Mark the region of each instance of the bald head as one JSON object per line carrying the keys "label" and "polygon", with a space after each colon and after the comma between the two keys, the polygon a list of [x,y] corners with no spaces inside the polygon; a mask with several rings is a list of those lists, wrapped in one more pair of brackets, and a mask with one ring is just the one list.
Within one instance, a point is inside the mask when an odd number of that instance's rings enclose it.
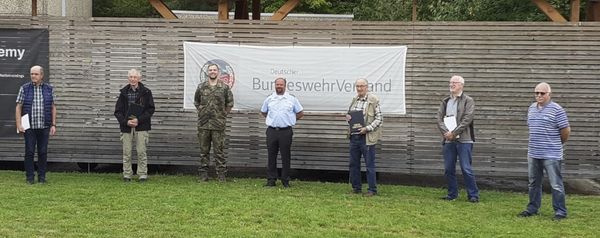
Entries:
{"label": "bald head", "polygon": [[537,84],[535,88],[535,91],[538,92],[538,90],[544,92],[550,93],[551,92],[551,88],[549,84],[545,82],[540,82],[542,83]]}
{"label": "bald head", "polygon": [[42,84],[44,72],[43,74],[43,68],[40,66],[36,65],[36,66],[31,67],[30,71],[30,75],[32,83],[36,85]]}

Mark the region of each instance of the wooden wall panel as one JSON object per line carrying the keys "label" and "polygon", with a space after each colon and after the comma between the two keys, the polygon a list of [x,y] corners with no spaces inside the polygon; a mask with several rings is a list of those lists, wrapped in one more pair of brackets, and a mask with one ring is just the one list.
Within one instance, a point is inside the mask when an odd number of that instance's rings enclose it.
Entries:
{"label": "wooden wall panel", "polygon": [[[48,28],[50,32],[50,72],[57,94],[58,118],[58,135],[50,141],[50,161],[111,163],[120,163],[121,148],[117,123],[113,113],[118,90],[126,84],[127,69],[137,68],[142,71],[143,82],[153,91],[157,107],[148,152],[151,164],[197,165],[199,155],[196,131],[196,112],[182,109],[184,80],[183,63],[183,41],[227,44],[322,46],[408,46],[406,70],[406,115],[384,115],[384,135],[377,149],[377,165],[380,172],[422,174],[443,174],[440,139],[435,117],[441,98],[447,94],[447,81],[453,74],[460,74],[466,79],[465,92],[476,99],[476,135],[473,164],[476,174],[499,176],[526,176],[527,139],[526,110],[533,101],[533,88],[540,81],[550,82],[555,100],[567,109],[572,128],[572,136],[566,147],[565,176],[582,178],[600,178],[600,105],[600,48],[596,46],[600,39],[600,23],[589,22],[576,24],[540,22],[315,22],[229,20],[231,21],[104,18],[80,19],[76,18],[0,17],[2,28]],[[348,150],[343,115],[307,113],[294,130],[293,158],[292,167],[302,169],[347,170]],[[240,111],[230,114],[226,152],[231,166],[248,167],[266,167],[265,120],[255,111]],[[0,160],[21,160],[24,152],[22,138],[0,138]]]}

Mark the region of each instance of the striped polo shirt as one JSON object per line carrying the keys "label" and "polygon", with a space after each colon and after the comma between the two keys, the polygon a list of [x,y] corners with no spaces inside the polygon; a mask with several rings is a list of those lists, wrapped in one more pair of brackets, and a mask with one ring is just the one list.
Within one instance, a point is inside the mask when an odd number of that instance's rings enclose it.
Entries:
{"label": "striped polo shirt", "polygon": [[548,104],[541,108],[537,108],[537,102],[536,102],[529,106],[527,122],[529,131],[528,158],[543,159],[561,160],[563,157],[563,148],[560,136],[560,130],[569,127],[568,119],[565,110],[558,104],[551,101]]}

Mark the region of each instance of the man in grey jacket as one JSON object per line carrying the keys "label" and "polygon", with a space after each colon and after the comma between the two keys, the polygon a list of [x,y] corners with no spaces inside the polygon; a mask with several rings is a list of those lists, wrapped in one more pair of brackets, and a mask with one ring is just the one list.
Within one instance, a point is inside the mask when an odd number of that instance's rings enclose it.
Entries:
{"label": "man in grey jacket", "polygon": [[469,202],[475,203],[479,202],[479,192],[471,166],[472,160],[472,150],[475,139],[473,125],[475,104],[473,99],[467,95],[463,93],[464,79],[460,76],[453,76],[449,81],[450,96],[443,99],[437,114],[438,127],[443,137],[443,153],[445,173],[448,189],[448,194],[441,199],[450,201],[455,200],[458,196],[458,186],[455,172],[457,158],[460,164],[467,192]]}

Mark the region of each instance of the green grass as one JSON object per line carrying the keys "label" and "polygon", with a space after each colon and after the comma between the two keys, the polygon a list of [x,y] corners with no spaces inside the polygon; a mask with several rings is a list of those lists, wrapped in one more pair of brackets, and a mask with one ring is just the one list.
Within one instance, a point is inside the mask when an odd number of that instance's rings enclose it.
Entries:
{"label": "green grass", "polygon": [[263,187],[264,179],[238,179],[225,183],[216,182],[198,183],[194,176],[174,175],[155,175],[146,183],[123,183],[118,174],[48,173],[49,184],[26,185],[23,172],[11,171],[0,171],[0,237],[597,237],[600,233],[597,227],[600,222],[600,197],[568,195],[569,218],[559,222],[552,221],[551,195],[544,194],[541,215],[529,218],[515,217],[526,205],[528,196],[524,193],[482,191],[480,204],[469,204],[464,196],[452,203],[438,199],[445,194],[445,189],[390,185],[379,185],[380,196],[370,197],[348,194],[350,188],[349,184],[293,181],[290,189]]}

